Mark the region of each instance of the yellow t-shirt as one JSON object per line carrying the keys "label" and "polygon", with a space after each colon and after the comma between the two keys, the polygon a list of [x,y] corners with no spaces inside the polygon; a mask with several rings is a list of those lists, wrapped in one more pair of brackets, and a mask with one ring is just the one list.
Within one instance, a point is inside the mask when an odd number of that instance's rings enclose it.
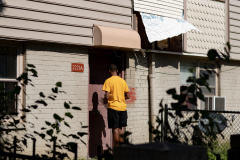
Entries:
{"label": "yellow t-shirt", "polygon": [[109,92],[108,108],[110,108],[114,110],[121,111],[125,111],[126,109],[125,93],[129,92],[129,90],[126,81],[118,76],[113,76],[109,78],[105,81],[105,82],[102,90],[105,91]]}

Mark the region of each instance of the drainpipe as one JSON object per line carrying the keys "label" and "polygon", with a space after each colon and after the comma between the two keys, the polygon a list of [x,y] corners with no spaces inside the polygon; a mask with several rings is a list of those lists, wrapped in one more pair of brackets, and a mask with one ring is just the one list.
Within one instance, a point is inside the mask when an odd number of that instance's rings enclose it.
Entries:
{"label": "drainpipe", "polygon": [[[155,121],[156,123],[155,116],[155,108],[156,102],[155,85],[155,77],[156,79],[155,70],[155,53],[149,53],[149,98],[150,102],[149,109],[149,118],[150,122],[155,129]],[[150,133],[149,138],[149,142],[153,142],[153,138],[154,138],[152,133]]]}

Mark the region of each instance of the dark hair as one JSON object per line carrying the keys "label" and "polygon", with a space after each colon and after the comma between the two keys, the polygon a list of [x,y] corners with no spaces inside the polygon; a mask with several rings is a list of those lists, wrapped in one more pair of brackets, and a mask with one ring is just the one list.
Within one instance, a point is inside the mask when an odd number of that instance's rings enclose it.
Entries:
{"label": "dark hair", "polygon": [[113,71],[117,71],[118,70],[116,65],[114,64],[110,64],[108,68],[109,70],[113,72]]}

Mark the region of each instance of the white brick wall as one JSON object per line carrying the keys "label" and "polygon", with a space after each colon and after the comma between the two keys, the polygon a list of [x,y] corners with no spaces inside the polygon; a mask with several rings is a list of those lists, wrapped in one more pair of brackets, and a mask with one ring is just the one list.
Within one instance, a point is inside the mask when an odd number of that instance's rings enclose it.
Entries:
{"label": "white brick wall", "polygon": [[[148,123],[149,120],[148,115],[148,110],[149,104],[148,106],[149,101],[148,94],[148,58],[146,57],[144,58],[141,53],[136,53],[138,60],[138,65],[135,56],[132,52],[131,52],[127,54],[126,63],[126,67],[125,78],[127,83],[129,87],[131,96],[130,101],[127,101],[128,119],[128,125],[127,130],[132,132],[132,135],[130,137],[130,141],[135,144],[140,143],[145,143],[145,141],[149,142]],[[133,94],[136,93],[136,95]],[[136,99],[134,97],[135,95]]]}
{"label": "white brick wall", "polygon": [[156,76],[156,91],[157,107],[156,112],[158,112],[159,108],[160,107],[158,107],[161,100],[163,99],[163,104],[168,104],[170,108],[170,103],[174,101],[173,100],[172,97],[167,94],[166,92],[168,89],[175,88],[179,91],[180,83],[180,68],[179,64],[180,60],[180,56],[170,55],[156,54],[156,70],[155,68]]}
{"label": "white brick wall", "polygon": [[[27,121],[34,123],[34,128],[27,128],[30,134],[33,130],[40,131],[40,127],[45,127],[45,121],[54,122],[53,114],[56,113],[60,115],[60,116],[64,116],[66,111],[64,108],[64,101],[71,101],[73,106],[77,106],[81,108],[81,111],[70,110],[74,117],[71,121],[68,117],[67,121],[71,126],[71,130],[63,124],[61,124],[61,129],[63,133],[68,134],[77,133],[77,131],[81,131],[88,132],[88,129],[81,129],[81,124],[87,127],[88,123],[88,50],[83,48],[72,46],[63,45],[45,44],[31,44],[33,43],[27,45],[26,59],[26,63],[34,64],[38,73],[39,78],[32,78],[35,87],[27,86],[26,89],[27,95],[26,100],[26,104],[29,105],[33,104],[35,100],[40,99],[39,92],[42,92],[46,95],[51,93],[51,88],[54,87],[56,82],[61,81],[63,86],[62,90],[66,92],[66,94],[62,93],[58,94],[58,97],[56,101],[47,100],[48,105],[49,106],[45,107],[40,104],[38,109],[33,111],[32,114],[27,114]],[[71,72],[71,63],[84,63],[84,73]],[[75,141],[79,143],[78,148],[78,152],[79,157],[87,157],[87,147],[79,141]],[[39,138],[37,140],[37,149],[36,149],[38,153],[43,153],[46,148],[44,141]],[[87,143],[88,138],[86,136],[82,139]],[[31,142],[29,148],[28,146],[27,151],[31,152]],[[67,140],[62,136],[60,136],[62,140]],[[76,142],[72,139],[68,141]],[[34,116],[38,117],[37,120]]]}
{"label": "white brick wall", "polygon": [[220,82],[219,81],[220,85],[219,92],[220,90],[220,96],[226,97],[226,110],[239,111],[240,111],[240,97],[239,99],[240,91],[240,62],[236,61],[231,61],[231,63],[224,63],[222,66],[220,76],[219,78]]}

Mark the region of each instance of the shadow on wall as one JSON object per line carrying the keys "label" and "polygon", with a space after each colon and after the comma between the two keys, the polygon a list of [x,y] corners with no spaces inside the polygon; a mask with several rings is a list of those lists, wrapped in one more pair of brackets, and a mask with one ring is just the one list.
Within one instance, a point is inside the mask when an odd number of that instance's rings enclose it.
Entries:
{"label": "shadow on wall", "polygon": [[3,14],[6,8],[5,5],[6,3],[2,0],[0,0],[0,14]]}
{"label": "shadow on wall", "polygon": [[[89,156],[91,157],[95,157],[97,156],[98,146],[102,146],[103,142],[102,141],[102,133],[105,138],[106,136],[105,125],[103,117],[99,112],[98,109],[99,102],[98,97],[98,93],[96,92],[94,92],[92,96],[92,99],[93,107],[92,111],[89,111]],[[101,153],[103,153],[103,146],[101,149]]]}
{"label": "shadow on wall", "polygon": [[[171,68],[177,70],[179,69],[179,65],[180,57],[181,56],[171,55],[155,54],[155,61],[156,69],[160,68],[164,68],[162,69],[166,68],[168,72],[164,72],[159,74],[162,74],[175,75],[173,72],[169,72],[169,70],[167,69]],[[158,72],[157,69],[156,72]]]}

